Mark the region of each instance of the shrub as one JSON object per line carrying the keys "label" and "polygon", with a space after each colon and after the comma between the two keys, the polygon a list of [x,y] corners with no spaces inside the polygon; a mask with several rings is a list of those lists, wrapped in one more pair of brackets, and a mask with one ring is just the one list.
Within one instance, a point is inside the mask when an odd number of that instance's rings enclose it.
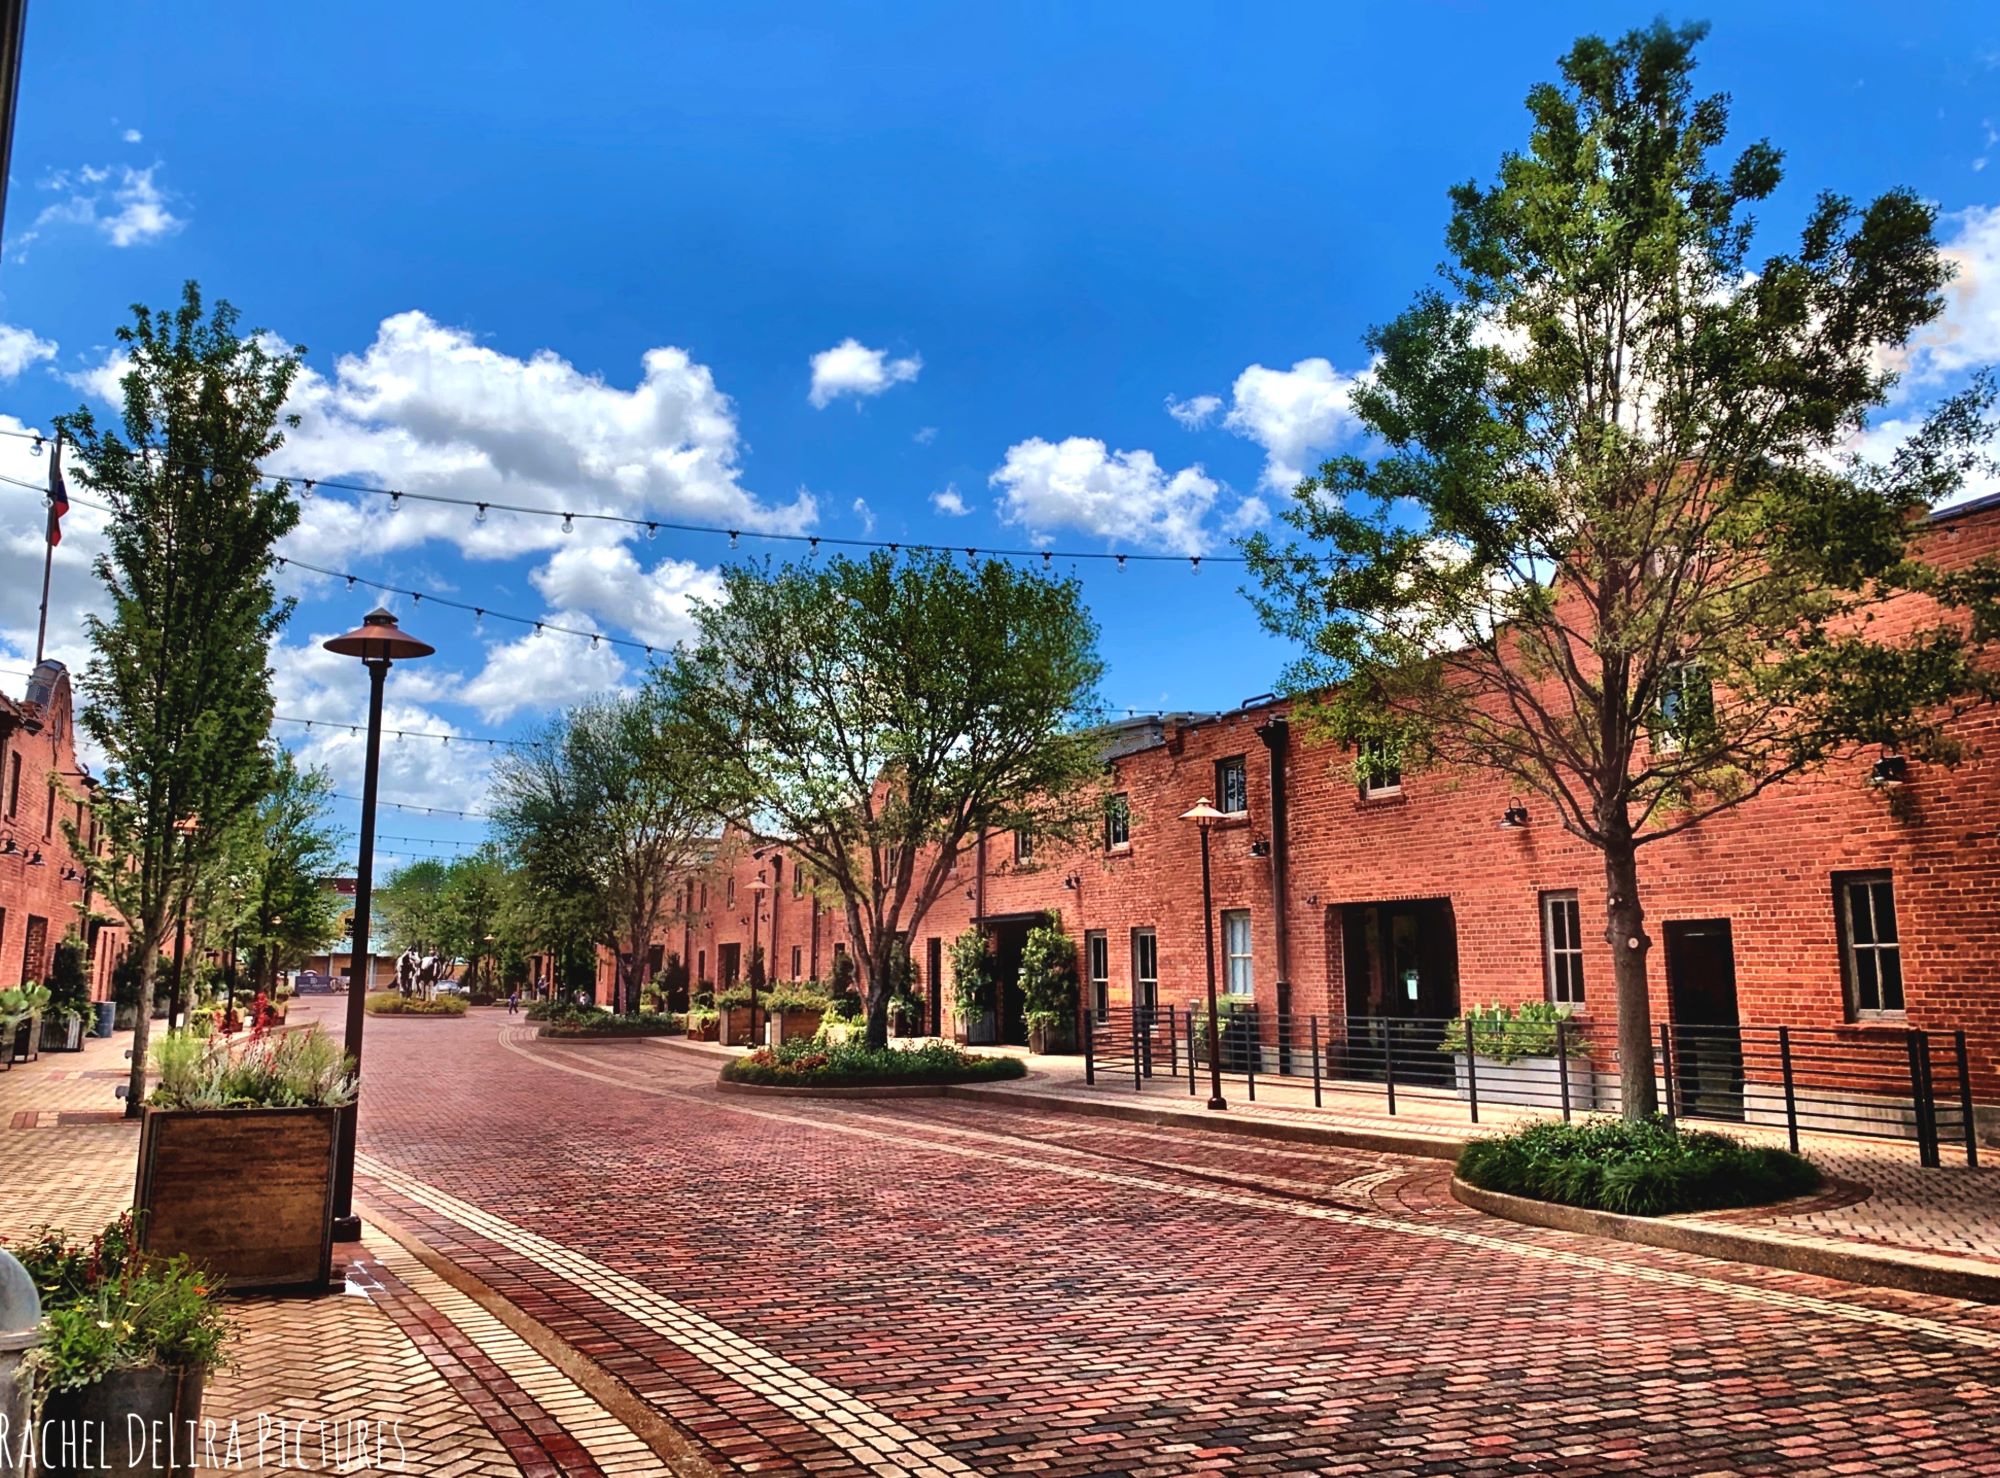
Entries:
{"label": "shrub", "polygon": [[719,1020],[719,1013],[711,1007],[694,1006],[685,1014],[684,1021],[687,1029],[693,1031],[704,1031],[715,1027]]}
{"label": "shrub", "polygon": [[1047,921],[1028,930],[1023,947],[1018,975],[1026,1025],[1046,1031],[1072,1020],[1076,996],[1075,987],[1076,948],[1073,940],[1063,931],[1059,918],[1051,913]]}
{"label": "shrub", "polygon": [[441,995],[428,1000],[413,996],[406,997],[394,989],[370,993],[365,1000],[365,1011],[372,1015],[463,1016],[469,1007],[464,997]]}
{"label": "shrub", "polygon": [[25,1358],[43,1392],[88,1386],[114,1371],[152,1366],[213,1369],[222,1364],[231,1329],[214,1280],[184,1257],[165,1259],[136,1251],[133,1213],[127,1211],[88,1243],[71,1242],[66,1234],[46,1226],[15,1251],[39,1290],[44,1308],[41,1344]]}
{"label": "shrub", "polygon": [[771,1012],[795,1011],[824,1013],[833,1008],[831,998],[801,984],[777,987],[760,997],[760,1003]]}
{"label": "shrub", "polygon": [[727,1064],[721,1074],[726,1081],[772,1086],[859,1086],[994,1081],[1024,1076],[1026,1066],[1017,1058],[974,1055],[946,1043],[933,1042],[910,1048],[869,1049],[858,1040],[835,1043],[824,1037],[788,1041],[773,1049],[760,1049]]}
{"label": "shrub", "polygon": [[620,1015],[592,1006],[570,1006],[557,1009],[545,1017],[539,1035],[549,1037],[600,1035],[645,1036],[664,1035],[681,1030],[680,1019],[667,1013],[641,1013],[633,1015]]}
{"label": "shrub", "polygon": [[317,1027],[250,1041],[235,1049],[224,1037],[173,1030],[155,1042],[151,1059],[160,1079],[148,1102],[159,1108],[176,1109],[335,1106],[346,1104],[355,1092],[351,1064],[338,1043]]}
{"label": "shrub", "polygon": [[1747,1145],[1725,1134],[1680,1129],[1662,1117],[1635,1121],[1607,1118],[1533,1124],[1505,1135],[1472,1141],[1459,1158],[1458,1175],[1469,1184],[1493,1191],[1586,1208],[1646,1216],[1757,1205],[1810,1192],[1821,1182],[1818,1170],[1805,1159],[1778,1148]]}
{"label": "shrub", "polygon": [[976,1018],[993,1008],[992,964],[987,937],[975,926],[970,926],[953,940],[949,950],[951,964],[954,1013],[962,1022]]}
{"label": "shrub", "polygon": [[56,945],[47,984],[50,998],[44,1014],[51,1020],[64,1023],[85,1018],[90,1010],[90,988],[82,942],[70,934]]}
{"label": "shrub", "polygon": [[[1512,1007],[1501,1004],[1468,1008],[1457,1027],[1447,1031],[1437,1050],[1446,1054],[1462,1054],[1466,1049],[1466,1028],[1469,1023],[1475,1055],[1507,1065],[1524,1058],[1557,1056],[1557,1024],[1571,1021],[1571,1008],[1543,1001]],[[1588,1055],[1587,1041],[1573,1026],[1564,1036],[1568,1055]]]}

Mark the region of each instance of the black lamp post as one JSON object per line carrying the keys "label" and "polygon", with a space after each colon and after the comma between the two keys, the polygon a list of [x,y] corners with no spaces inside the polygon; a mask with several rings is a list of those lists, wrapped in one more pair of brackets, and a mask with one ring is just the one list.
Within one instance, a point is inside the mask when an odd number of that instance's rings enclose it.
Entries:
{"label": "black lamp post", "polygon": [[[757,967],[762,904],[771,886],[761,870],[749,887],[753,894],[753,913],[751,935],[751,954],[749,966],[746,970],[750,992],[750,1011],[751,1029],[754,1035],[756,1027],[757,993]],[[769,962],[767,957],[763,966],[768,972]]]}
{"label": "black lamp post", "polygon": [[1196,822],[1200,831],[1202,868],[1202,885],[1207,987],[1207,1048],[1210,1065],[1211,1093],[1207,1106],[1210,1110],[1225,1110],[1227,1105],[1222,1093],[1219,1042],[1216,967],[1210,855],[1210,825],[1224,815],[1204,796],[1188,811],[1182,814],[1180,820]]}
{"label": "black lamp post", "polygon": [[[375,819],[385,676],[393,662],[430,656],[436,648],[400,631],[391,612],[379,607],[365,616],[361,628],[323,643],[325,650],[361,659],[370,674],[370,696],[350,959],[350,972],[344,1044],[359,1081],[365,1013]],[[360,1223],[352,1208],[359,1097],[342,1111],[335,1176],[333,1240],[346,1242],[359,1241]]]}

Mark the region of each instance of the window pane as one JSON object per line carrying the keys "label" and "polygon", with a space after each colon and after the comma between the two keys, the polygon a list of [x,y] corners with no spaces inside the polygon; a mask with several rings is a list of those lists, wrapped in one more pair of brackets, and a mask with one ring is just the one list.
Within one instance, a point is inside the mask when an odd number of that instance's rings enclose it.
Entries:
{"label": "window pane", "polygon": [[1871,897],[1876,939],[1885,944],[1895,944],[1898,938],[1892,884],[1887,880],[1881,880],[1869,885],[1868,891]]}
{"label": "window pane", "polygon": [[1850,884],[1847,890],[1851,928],[1851,941],[1857,945],[1874,943],[1876,938],[1872,915],[1870,890],[1867,884]]}
{"label": "window pane", "polygon": [[1887,1011],[1903,1011],[1905,1007],[1900,965],[1900,952],[1892,947],[1879,950],[1878,968],[1880,977],[1881,1009]]}
{"label": "window pane", "polygon": [[1856,975],[1857,1005],[1864,1010],[1882,1010],[1876,951],[1871,948],[1857,948],[1854,952],[1854,964]]}

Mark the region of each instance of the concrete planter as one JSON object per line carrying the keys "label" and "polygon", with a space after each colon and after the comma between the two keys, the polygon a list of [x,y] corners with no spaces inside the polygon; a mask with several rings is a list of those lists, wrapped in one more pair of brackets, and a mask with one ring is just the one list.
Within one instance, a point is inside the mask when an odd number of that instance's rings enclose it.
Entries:
{"label": "concrete planter", "polygon": [[182,1110],[144,1109],[135,1207],[140,1210],[140,1246],[161,1255],[187,1254],[236,1288],[325,1287],[331,1272],[331,1220],[335,1153],[341,1109],[331,1107]]}
{"label": "concrete planter", "polygon": [[[1468,1069],[1466,1053],[1453,1054],[1455,1088],[1459,1097],[1470,1099],[1475,1071],[1478,1097],[1482,1103],[1512,1104],[1559,1113],[1562,1107],[1562,1067],[1557,1057],[1519,1057],[1505,1063],[1482,1055],[1472,1059],[1472,1073]],[[1613,1103],[1606,1104],[1598,1088],[1597,1077],[1588,1059],[1577,1053],[1568,1058],[1568,1090],[1571,1112],[1593,1112],[1615,1106],[1615,1085],[1612,1090]]]}
{"label": "concrete planter", "polygon": [[[148,1475],[152,1478],[192,1478],[200,1440],[190,1443],[190,1432],[198,1434],[205,1371],[148,1367],[114,1371],[87,1387],[49,1393],[44,1409],[42,1451],[56,1461],[40,1470],[45,1478],[67,1478],[71,1475]],[[63,1462],[66,1435],[68,1462]]]}

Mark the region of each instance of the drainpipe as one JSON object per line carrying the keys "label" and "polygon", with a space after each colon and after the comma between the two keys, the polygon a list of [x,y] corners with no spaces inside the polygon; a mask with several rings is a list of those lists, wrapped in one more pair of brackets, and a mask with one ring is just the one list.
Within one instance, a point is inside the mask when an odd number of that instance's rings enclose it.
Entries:
{"label": "drainpipe", "polygon": [[1271,815],[1270,880],[1275,930],[1277,974],[1276,985],[1281,1071],[1290,1072],[1291,1027],[1290,1020],[1292,1007],[1290,979],[1288,871],[1289,863],[1289,826],[1285,760],[1289,736],[1289,723],[1284,717],[1272,717],[1255,730],[1268,750]]}

